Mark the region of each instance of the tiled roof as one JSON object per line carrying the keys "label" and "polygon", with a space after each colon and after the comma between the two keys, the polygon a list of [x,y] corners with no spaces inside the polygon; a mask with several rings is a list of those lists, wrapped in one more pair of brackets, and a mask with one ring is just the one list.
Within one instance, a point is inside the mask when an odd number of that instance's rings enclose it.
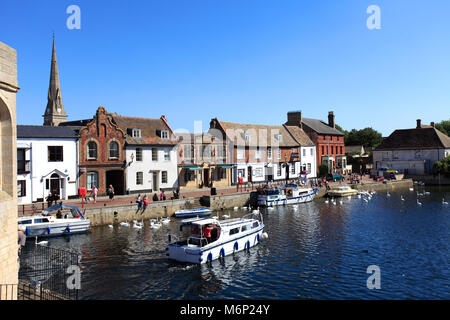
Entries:
{"label": "tiled roof", "polygon": [[329,126],[329,125],[321,120],[308,118],[302,118],[302,124],[307,126],[316,132],[320,134],[324,134],[335,135],[344,136],[344,134],[338,130]]}
{"label": "tiled roof", "polygon": [[[245,145],[254,146],[258,146],[265,140],[268,146],[278,145],[281,147],[294,147],[298,146],[298,144],[289,133],[284,126],[261,125],[255,124],[245,124],[221,121],[219,121],[220,124],[225,131],[226,132],[230,130],[235,130],[236,134],[240,134],[239,141],[236,137],[228,136],[228,137],[233,140],[235,144],[244,142],[244,133],[248,133],[250,137],[250,141]],[[282,135],[282,141],[277,140],[276,135],[277,133]]]}
{"label": "tiled roof", "polygon": [[302,129],[297,126],[290,126],[284,125],[285,128],[290,132],[293,137],[298,143],[299,145],[304,146],[312,146],[316,145],[314,143],[307,135]]}
{"label": "tiled roof", "polygon": [[390,136],[384,139],[380,145],[376,149],[376,151],[382,150],[401,149],[425,149],[446,148],[450,148],[450,138],[435,128],[430,126],[425,126],[421,128],[395,130]]}
{"label": "tiled roof", "polygon": [[25,125],[17,125],[17,138],[77,138],[77,133],[69,127],[49,126]]}
{"label": "tiled roof", "polygon": [[[111,115],[115,123],[127,134],[126,139],[126,143],[133,145],[153,145],[157,144],[162,145],[176,145],[177,143],[176,138],[171,129],[163,119],[156,119],[132,117],[119,116],[111,113]],[[141,138],[136,138],[132,137],[132,129],[141,129]],[[169,139],[161,139],[161,131],[165,130],[169,131]]]}

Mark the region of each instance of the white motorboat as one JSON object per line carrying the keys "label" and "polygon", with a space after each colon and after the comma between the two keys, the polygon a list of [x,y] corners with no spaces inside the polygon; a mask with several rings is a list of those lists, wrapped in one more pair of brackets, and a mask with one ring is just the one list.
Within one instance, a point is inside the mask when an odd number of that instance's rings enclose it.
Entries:
{"label": "white motorboat", "polygon": [[[184,262],[202,264],[257,245],[261,239],[266,238],[267,234],[263,232],[264,225],[261,214],[257,215],[250,213],[241,218],[237,218],[225,220],[219,220],[211,218],[194,218],[182,220],[180,227],[180,235],[168,234],[169,245],[166,249],[169,258],[177,261]],[[255,220],[255,216],[260,217]]]}
{"label": "white motorboat", "polygon": [[[27,237],[48,237],[73,234],[87,232],[90,227],[90,220],[85,218],[85,217],[81,212],[78,207],[67,205],[60,203],[43,211],[41,215],[27,216],[18,217],[18,224],[27,226],[26,227],[25,233]],[[61,218],[52,215],[51,213],[60,210]]]}
{"label": "white motorboat", "polygon": [[296,204],[300,203],[309,202],[313,200],[319,189],[314,189],[306,187],[304,188],[299,187],[296,185],[285,186],[287,187],[278,188],[264,189],[259,191],[258,200],[258,206],[265,206],[269,207],[274,206],[290,204]]}
{"label": "white motorboat", "polygon": [[341,185],[339,186],[331,187],[329,191],[327,193],[328,196],[333,197],[341,197],[357,195],[358,193],[358,191],[354,189],[353,189],[347,185]]}
{"label": "white motorboat", "polygon": [[198,208],[196,209],[189,209],[177,210],[174,214],[176,218],[182,218],[197,217],[208,216],[211,214],[212,210],[204,208]]}

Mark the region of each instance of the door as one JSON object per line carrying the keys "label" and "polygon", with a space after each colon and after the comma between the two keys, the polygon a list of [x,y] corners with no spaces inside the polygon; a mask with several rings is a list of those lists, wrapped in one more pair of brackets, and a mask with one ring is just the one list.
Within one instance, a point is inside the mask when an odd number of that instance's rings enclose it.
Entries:
{"label": "door", "polygon": [[152,174],[153,190],[154,192],[159,191],[159,172],[155,172],[155,170]]}
{"label": "door", "polygon": [[50,192],[54,195],[60,196],[60,179],[59,175],[55,174],[52,174],[50,178]]}
{"label": "door", "polygon": [[251,182],[252,182],[252,168],[250,165],[248,168],[248,180],[246,181]]}
{"label": "door", "polygon": [[110,184],[114,189],[114,194],[117,195],[123,195],[124,193],[124,174],[123,170],[112,170],[106,172],[106,185],[105,189],[106,191]]}
{"label": "door", "polygon": [[209,186],[209,169],[204,169],[204,186],[207,187]]}

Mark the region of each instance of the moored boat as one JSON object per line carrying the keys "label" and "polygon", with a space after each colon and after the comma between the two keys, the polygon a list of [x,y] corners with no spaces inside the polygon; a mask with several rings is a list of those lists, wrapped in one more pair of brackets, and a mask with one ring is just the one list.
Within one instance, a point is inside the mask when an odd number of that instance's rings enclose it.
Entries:
{"label": "moored boat", "polygon": [[353,189],[347,185],[338,185],[340,186],[331,187],[329,191],[327,193],[328,196],[333,197],[340,197],[356,195],[358,194],[358,191],[354,189]]}
{"label": "moored boat", "polygon": [[[177,235],[169,234],[168,238],[169,242],[168,247],[166,248],[169,259],[184,262],[202,264],[231,254],[242,250],[251,248],[259,243],[261,239],[268,236],[263,231],[264,226],[261,214],[256,215],[252,213],[239,218],[229,219],[220,221],[212,218],[196,218],[186,219],[181,221],[180,230],[181,235]],[[257,215],[259,219],[252,217]]]}
{"label": "moored boat", "polygon": [[[26,227],[25,232],[26,238],[35,237],[48,237],[64,235],[87,232],[90,227],[90,220],[85,218],[85,217],[78,207],[67,205],[60,203],[44,210],[41,215],[23,216],[18,218],[18,224]],[[52,213],[56,212],[60,211],[62,217],[55,217]]]}
{"label": "moored boat", "polygon": [[313,189],[308,187],[303,188],[296,185],[290,185],[283,187],[279,188],[275,188],[265,189],[259,190],[258,199],[258,205],[270,207],[274,206],[290,204],[296,204],[300,203],[309,202],[313,200],[318,191],[317,189]]}
{"label": "moored boat", "polygon": [[183,218],[196,217],[200,217],[209,216],[212,212],[212,210],[204,208],[199,208],[195,209],[189,209],[177,210],[174,214],[176,218]]}

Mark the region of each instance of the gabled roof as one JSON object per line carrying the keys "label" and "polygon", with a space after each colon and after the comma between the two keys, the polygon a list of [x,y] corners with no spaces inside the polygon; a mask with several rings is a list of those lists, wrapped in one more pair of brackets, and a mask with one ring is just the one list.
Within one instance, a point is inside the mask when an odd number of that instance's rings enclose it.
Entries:
{"label": "gabled roof", "polygon": [[385,150],[401,149],[405,150],[414,149],[433,149],[450,148],[450,138],[435,128],[430,126],[425,126],[425,127],[410,129],[400,129],[396,130],[388,137],[384,139],[380,145],[375,149],[376,151]]}
{"label": "gabled roof", "polygon": [[[131,117],[119,116],[115,114],[111,114],[114,121],[123,131],[127,133],[126,139],[126,143],[132,145],[153,145],[157,144],[162,145],[176,145],[177,143],[176,138],[171,129],[163,118],[159,119],[141,118],[135,117]],[[141,129],[141,138],[136,138],[132,137],[132,129]],[[166,129],[169,133],[169,139],[161,139],[161,131]]]}
{"label": "gabled roof", "polygon": [[[228,122],[217,120],[228,135],[228,138],[234,141],[235,145],[244,142],[244,134],[247,133],[250,135],[250,141],[246,145],[257,147],[264,141],[266,142],[268,146],[278,145],[280,147],[297,147],[298,144],[284,126],[263,125],[255,124],[247,124]],[[280,134],[282,137],[282,141],[277,140],[276,134]],[[235,134],[233,137],[228,134],[234,130]]]}
{"label": "gabled roof", "polygon": [[365,153],[365,149],[364,149],[363,145],[355,145],[347,146],[346,144],[345,148],[345,152],[348,154],[355,153],[362,154],[360,153]]}
{"label": "gabled roof", "polygon": [[25,125],[17,125],[17,138],[77,138],[77,133],[69,127],[49,126]]}
{"label": "gabled roof", "polygon": [[324,134],[335,135],[344,136],[344,134],[335,128],[331,127],[326,123],[321,120],[309,118],[302,118],[302,124],[307,126],[314,131],[320,134]]}
{"label": "gabled roof", "polygon": [[284,125],[284,126],[297,142],[300,146],[315,146],[314,142],[312,141],[300,127],[296,126],[290,126]]}

